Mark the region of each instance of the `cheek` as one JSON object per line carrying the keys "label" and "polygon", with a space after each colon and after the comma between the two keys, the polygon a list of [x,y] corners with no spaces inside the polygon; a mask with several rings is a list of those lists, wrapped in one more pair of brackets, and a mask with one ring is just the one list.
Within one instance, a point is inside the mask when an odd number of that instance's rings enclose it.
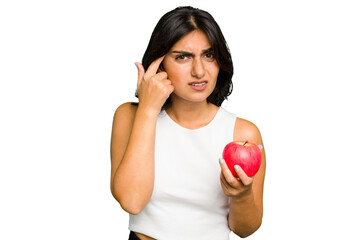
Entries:
{"label": "cheek", "polygon": [[212,73],[210,73],[212,77],[216,82],[219,72],[219,68],[216,66],[218,65],[214,66],[213,65],[213,69],[212,67],[210,72]]}
{"label": "cheek", "polygon": [[206,65],[207,72],[212,76],[216,75],[216,77],[218,73],[220,69],[220,68],[216,61],[211,61],[213,62],[207,62]]}
{"label": "cheek", "polygon": [[187,70],[184,66],[178,65],[180,66],[173,67],[175,66],[169,66],[166,68],[165,66],[165,69],[168,75],[168,79],[174,81],[178,81],[182,79],[186,76]]}

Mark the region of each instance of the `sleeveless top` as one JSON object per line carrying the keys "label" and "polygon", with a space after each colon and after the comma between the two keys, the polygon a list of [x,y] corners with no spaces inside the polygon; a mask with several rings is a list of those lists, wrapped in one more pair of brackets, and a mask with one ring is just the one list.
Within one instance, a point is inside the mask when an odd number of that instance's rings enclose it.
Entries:
{"label": "sleeveless top", "polygon": [[229,200],[221,188],[220,179],[221,169],[219,163],[219,159],[226,144],[232,141],[236,117],[237,116],[220,107],[212,121],[207,125],[198,129],[188,129],[179,125],[168,116],[165,110],[160,111],[156,125],[155,156],[155,174],[154,187],[151,199],[143,210],[137,215],[129,214],[129,229],[159,240],[213,240],[228,240],[230,231],[227,220],[229,208]]}

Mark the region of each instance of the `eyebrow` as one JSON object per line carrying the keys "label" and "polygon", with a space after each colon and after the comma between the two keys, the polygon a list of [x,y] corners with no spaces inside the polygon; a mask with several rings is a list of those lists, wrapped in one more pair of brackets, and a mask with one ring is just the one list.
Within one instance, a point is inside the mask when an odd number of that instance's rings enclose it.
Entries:
{"label": "eyebrow", "polygon": [[[193,53],[185,51],[172,51],[172,53],[180,54],[185,55],[194,55]],[[210,53],[214,51],[213,50],[212,48],[208,48],[208,49],[202,51],[202,54],[206,53]]]}

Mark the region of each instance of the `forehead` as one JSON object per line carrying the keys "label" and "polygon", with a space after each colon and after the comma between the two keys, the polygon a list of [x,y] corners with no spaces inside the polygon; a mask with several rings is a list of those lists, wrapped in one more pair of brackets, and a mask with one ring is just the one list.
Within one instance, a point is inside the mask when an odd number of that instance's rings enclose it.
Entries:
{"label": "forehead", "polygon": [[205,33],[200,30],[195,30],[180,38],[180,40],[175,43],[171,49],[173,51],[179,50],[184,51],[196,52],[205,50],[211,48],[211,45],[209,40]]}

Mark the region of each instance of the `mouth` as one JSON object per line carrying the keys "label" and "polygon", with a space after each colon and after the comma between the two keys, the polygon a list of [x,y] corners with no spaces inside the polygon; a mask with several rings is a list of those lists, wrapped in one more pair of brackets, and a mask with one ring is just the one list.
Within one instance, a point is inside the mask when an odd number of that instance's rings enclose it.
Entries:
{"label": "mouth", "polygon": [[207,81],[193,81],[195,82],[190,82],[189,85],[194,86],[203,86],[207,84]]}
{"label": "mouth", "polygon": [[189,83],[190,87],[194,89],[195,90],[196,90],[200,91],[205,89],[207,85],[208,81],[204,80],[206,81],[197,81],[191,82]]}

